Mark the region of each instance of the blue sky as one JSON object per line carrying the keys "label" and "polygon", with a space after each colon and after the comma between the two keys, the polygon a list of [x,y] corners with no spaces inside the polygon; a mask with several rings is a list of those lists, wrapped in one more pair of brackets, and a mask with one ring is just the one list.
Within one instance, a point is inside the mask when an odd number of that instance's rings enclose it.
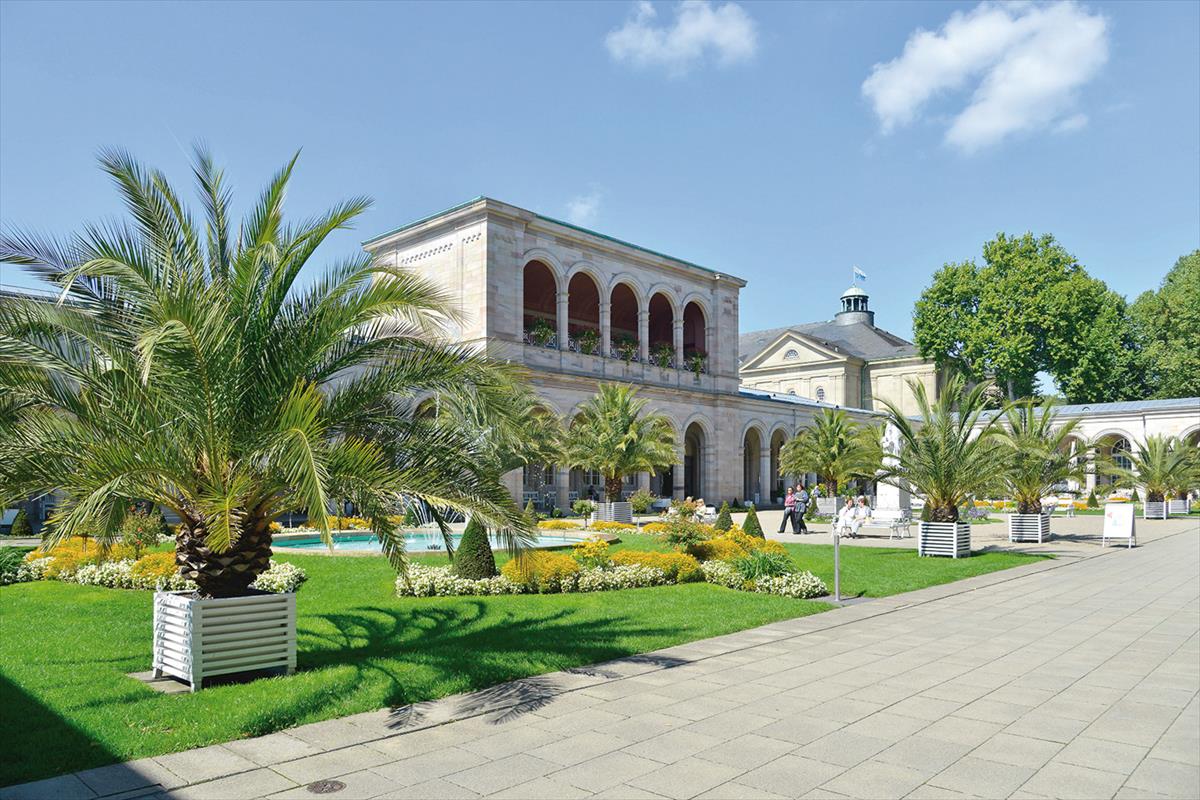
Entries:
{"label": "blue sky", "polygon": [[[856,264],[866,272],[879,325],[908,335],[912,303],[941,263],[973,257],[995,232],[1051,232],[1096,275],[1129,297],[1156,285],[1176,258],[1200,244],[1200,3],[987,5],[938,3],[444,4],[0,3],[0,218],[6,223],[60,233],[118,212],[114,193],[94,165],[98,148],[117,144],[184,181],[191,142],[207,141],[241,193],[250,197],[297,147],[304,151],[289,200],[292,214],[309,214],[347,195],[368,194],[378,202],[356,231],[339,236],[319,254],[330,260],[369,236],[482,193],[744,277],[743,330],[827,318]],[[4,267],[0,282],[22,283],[14,268]]]}

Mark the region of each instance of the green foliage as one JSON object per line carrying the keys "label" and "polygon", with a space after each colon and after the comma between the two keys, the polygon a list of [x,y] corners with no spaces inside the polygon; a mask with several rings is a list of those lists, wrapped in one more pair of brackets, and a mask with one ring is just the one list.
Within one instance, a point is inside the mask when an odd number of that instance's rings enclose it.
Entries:
{"label": "green foliage", "polygon": [[453,572],[460,577],[476,580],[493,577],[499,574],[486,529],[475,517],[470,517],[454,555]]}
{"label": "green foliage", "polygon": [[135,509],[127,513],[122,521],[120,531],[121,542],[133,549],[135,559],[140,558],[143,550],[157,545],[166,521],[161,518],[161,512],[147,512],[140,509]]}
{"label": "green foliage", "polygon": [[623,477],[642,471],[654,471],[674,464],[676,448],[674,431],[665,415],[645,411],[646,401],[638,397],[636,388],[628,384],[601,383],[597,393],[585,403],[568,432],[564,449],[567,461],[571,466],[598,472],[604,476],[606,496],[609,502],[620,501]]}
{"label": "green foliage", "polygon": [[34,536],[32,530],[25,508],[21,507],[17,511],[14,517],[9,533],[9,536],[26,538]]}
{"label": "green foliage", "polygon": [[1134,503],[1140,502],[1140,498],[1137,491],[1136,487],[1134,487],[1131,494],[1130,501]]}
{"label": "green foliage", "polygon": [[[299,508],[328,541],[330,507],[349,500],[368,518],[393,567],[404,564],[403,540],[389,516],[397,504],[413,497],[471,514],[504,531],[522,529],[520,513],[496,478],[490,448],[470,430],[414,418],[407,398],[426,394],[472,406],[490,421],[508,414],[520,374],[466,347],[444,344],[437,334],[457,315],[436,283],[358,251],[323,273],[309,259],[330,235],[348,227],[371,203],[355,197],[303,222],[284,219],[284,198],[297,158],[284,165],[241,221],[230,217],[234,203],[220,171],[205,152],[198,153],[193,167],[202,204],[194,214],[162,173],[147,169],[123,152],[105,151],[100,163],[122,193],[131,223],[90,228],[67,243],[7,230],[0,234],[0,261],[21,265],[47,283],[65,302],[7,298],[0,306],[0,335],[7,353],[0,366],[0,397],[11,398],[0,448],[0,487],[25,497],[56,489],[63,498],[49,524],[53,541],[90,532],[102,541],[115,539],[128,505],[143,500],[170,509],[182,519],[179,544],[189,552],[197,578],[221,592],[266,566],[267,524],[282,512]],[[232,559],[246,571],[222,567]]]}
{"label": "green foliage", "polygon": [[637,489],[629,498],[633,512],[637,514],[644,514],[648,513],[654,503],[658,498],[648,490],[644,489]]}
{"label": "green foliage", "polygon": [[761,550],[752,550],[737,558],[733,559],[730,563],[742,576],[746,581],[754,581],[760,578],[775,577],[796,571],[796,566],[788,554],[775,551]]}
{"label": "green foliage", "polygon": [[661,535],[662,539],[677,549],[684,550],[707,540],[712,536],[713,531],[711,527],[690,519],[677,519],[666,523],[666,529]]}
{"label": "green foliage", "polygon": [[1037,372],[1048,371],[1071,403],[1132,399],[1141,395],[1143,388],[1134,332],[1124,299],[1109,290],[1103,282],[1089,277],[1083,267],[1051,235],[1010,237],[1002,233],[983,246],[983,267],[972,261],[946,265],[934,275],[932,284],[923,292],[914,309],[914,337],[922,354],[977,380],[993,376],[1010,399],[1035,395]]}
{"label": "green foliage", "polygon": [[1017,502],[1019,514],[1041,514],[1041,498],[1051,491],[1052,486],[1070,477],[1082,477],[1082,453],[1072,453],[1072,442],[1079,437],[1075,432],[1079,422],[1078,417],[1061,423],[1054,410],[1055,402],[1049,399],[1038,405],[1031,399],[1012,404],[1005,414],[1005,424],[1000,428],[998,439],[1002,446],[997,466],[1008,494]]}
{"label": "green foliage", "polygon": [[995,441],[999,417],[982,420],[987,384],[982,382],[967,392],[962,376],[951,376],[936,403],[931,403],[922,382],[910,379],[908,383],[920,413],[920,426],[916,425],[900,407],[889,401],[883,401],[889,422],[899,433],[902,444],[900,451],[884,468],[879,479],[891,485],[901,485],[906,482],[926,497],[925,509],[930,521],[951,522],[959,520],[959,509],[970,496],[985,489],[995,478],[998,464],[1002,464],[1004,455]]}
{"label": "green foliage", "polygon": [[755,507],[752,503],[748,508],[747,515],[742,526],[743,532],[751,536],[766,539],[760,523]]}
{"label": "green foliage", "polygon": [[1118,486],[1133,488],[1140,484],[1146,489],[1146,502],[1160,502],[1191,484],[1195,477],[1195,448],[1176,437],[1151,436],[1134,450],[1124,454],[1130,463],[1128,467],[1122,466],[1110,458],[1102,459],[1097,462],[1097,468],[1102,472],[1113,476]]}
{"label": "green foliage", "polygon": [[1200,395],[1200,249],[1179,258],[1156,291],[1148,291],[1139,296],[1130,309],[1142,350],[1142,359],[1146,366],[1150,396],[1158,398],[1192,397]]}
{"label": "green foliage", "polygon": [[596,504],[590,500],[584,499],[579,499],[572,502],[572,511],[586,520],[589,516],[595,513],[596,509]]}
{"label": "green foliage", "polygon": [[1099,507],[1099,503],[1095,492],[1094,490],[1090,492],[1086,502],[1086,507],[1095,509]]}
{"label": "green foliage", "polygon": [[416,512],[415,504],[408,504],[405,509],[402,524],[406,529],[412,529],[419,526],[419,521]]}
{"label": "green foliage", "polygon": [[734,527],[728,502],[723,502],[720,508],[718,515],[714,524],[714,528],[719,531],[727,531]]}
{"label": "green foliage", "polygon": [[16,574],[24,560],[27,550],[15,547],[0,547],[0,586],[6,582],[3,576],[12,576]]}
{"label": "green foliage", "polygon": [[856,478],[872,478],[880,468],[883,456],[879,429],[874,426],[857,424],[843,410],[825,409],[815,417],[811,425],[803,429],[783,447],[780,458],[780,473],[799,475],[813,471],[827,488],[830,495],[835,495],[839,487]]}
{"label": "green foliage", "polygon": [[523,515],[528,524],[532,527],[536,527],[538,520],[538,515],[532,498],[527,501],[527,503],[523,511]]}

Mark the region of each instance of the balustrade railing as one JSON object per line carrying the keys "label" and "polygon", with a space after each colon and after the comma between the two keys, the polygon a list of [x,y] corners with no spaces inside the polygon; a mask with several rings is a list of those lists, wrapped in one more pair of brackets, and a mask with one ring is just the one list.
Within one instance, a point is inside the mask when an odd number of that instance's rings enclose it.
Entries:
{"label": "balustrade railing", "polygon": [[536,331],[527,330],[523,332],[523,342],[529,345],[551,349],[558,349],[558,337],[556,333],[542,334]]}
{"label": "balustrade railing", "polygon": [[[652,352],[647,359],[643,359],[639,349],[624,352],[619,345],[611,344],[606,357],[615,360],[631,363],[643,363],[660,368],[691,372],[697,374],[709,374],[708,355],[699,356],[699,362],[696,355],[686,356],[682,363],[678,362],[673,353]],[[523,331],[522,340],[524,344],[549,349],[560,349],[558,335],[534,329]],[[601,357],[599,342],[591,342],[585,350],[585,339],[576,335],[568,335],[566,350],[575,353],[585,354]]]}

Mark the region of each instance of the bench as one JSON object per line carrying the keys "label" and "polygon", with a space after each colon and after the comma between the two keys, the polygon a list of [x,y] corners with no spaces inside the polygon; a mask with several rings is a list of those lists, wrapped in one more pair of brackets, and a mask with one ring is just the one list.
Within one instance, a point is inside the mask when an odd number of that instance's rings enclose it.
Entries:
{"label": "bench", "polygon": [[[864,529],[885,529],[889,531],[889,539],[901,539],[906,537],[911,538],[911,512],[906,510],[874,509],[871,516],[866,519],[859,527],[860,534]],[[835,531],[839,530],[835,520],[834,527]]]}

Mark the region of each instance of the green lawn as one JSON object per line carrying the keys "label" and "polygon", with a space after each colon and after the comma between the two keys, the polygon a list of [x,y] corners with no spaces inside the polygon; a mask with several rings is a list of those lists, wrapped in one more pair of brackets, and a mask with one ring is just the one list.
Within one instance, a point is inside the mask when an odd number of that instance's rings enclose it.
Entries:
{"label": "green lawn", "polygon": [[[299,672],[292,676],[210,687],[196,694],[161,696],[125,675],[149,668],[152,594],[51,582],[0,587],[0,775],[0,786],[115,762],[266,733],[299,724],[481,688],[509,680],[656,649],[829,609],[825,603],[738,592],[701,584],[589,594],[455,598],[398,599],[392,595],[394,575],[381,557],[280,556],[305,568],[311,577],[298,594]],[[848,547],[842,549],[844,593],[881,596],[1026,563],[1031,557],[990,553],[963,560],[917,559],[912,551]],[[829,546],[789,544],[788,549],[804,567],[832,582],[832,552]],[[628,534],[617,548],[665,549],[654,537]],[[445,564],[445,556],[421,556],[420,561]]]}

